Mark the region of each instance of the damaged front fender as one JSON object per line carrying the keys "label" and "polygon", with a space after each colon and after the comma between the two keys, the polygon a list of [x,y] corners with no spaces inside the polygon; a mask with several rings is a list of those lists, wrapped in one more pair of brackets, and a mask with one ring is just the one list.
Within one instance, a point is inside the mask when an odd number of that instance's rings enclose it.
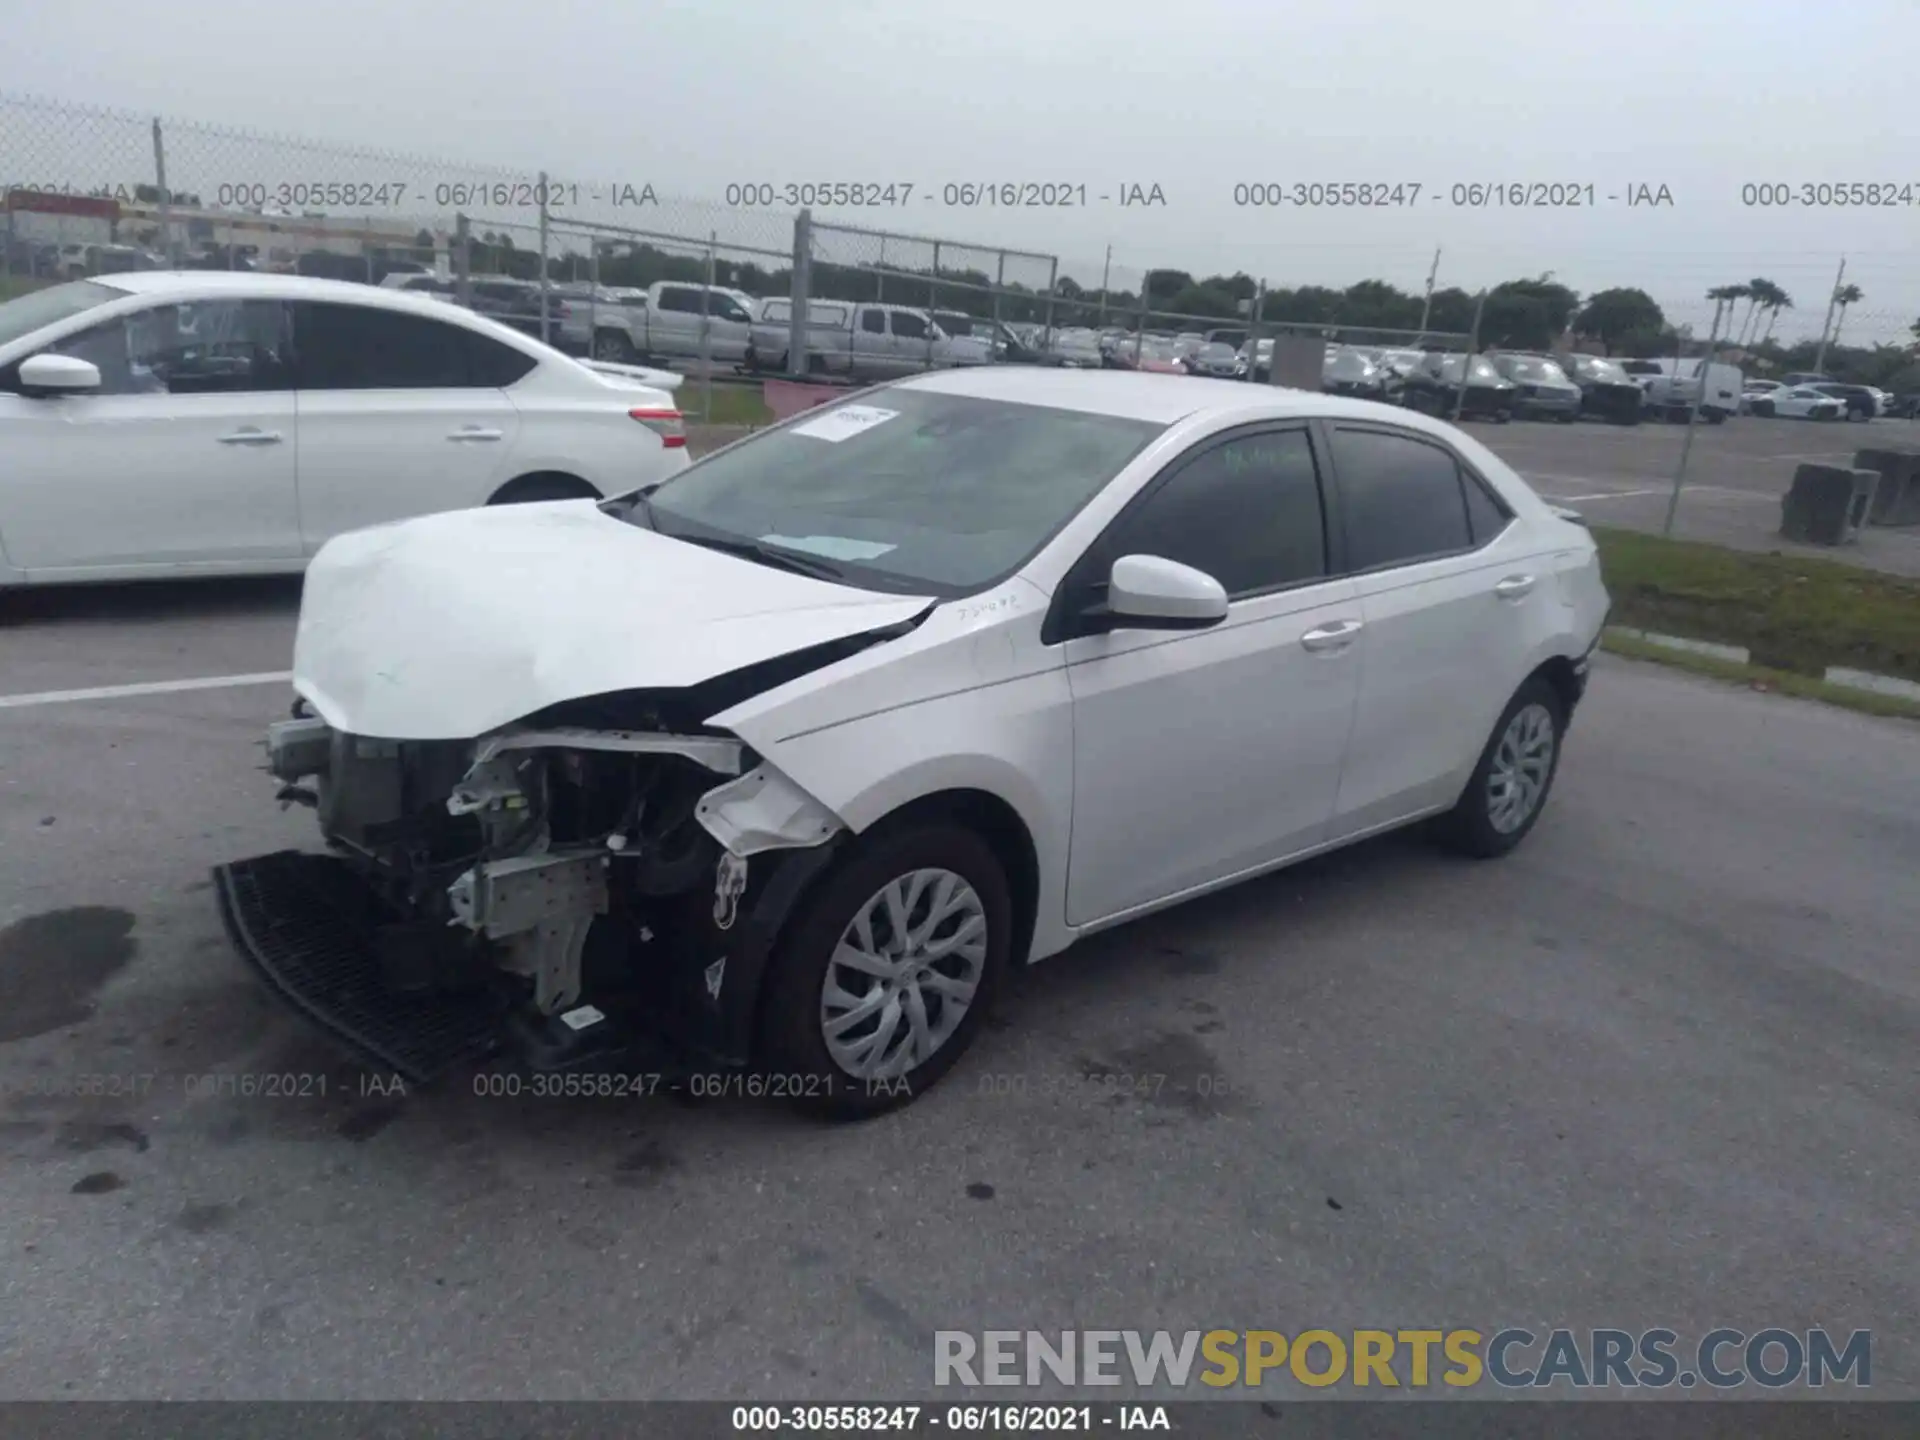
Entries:
{"label": "damaged front fender", "polygon": [[770,764],[763,763],[750,772],[706,792],[697,805],[694,815],[703,828],[729,853],[742,860],[769,850],[821,845],[846,828],[839,817]]}

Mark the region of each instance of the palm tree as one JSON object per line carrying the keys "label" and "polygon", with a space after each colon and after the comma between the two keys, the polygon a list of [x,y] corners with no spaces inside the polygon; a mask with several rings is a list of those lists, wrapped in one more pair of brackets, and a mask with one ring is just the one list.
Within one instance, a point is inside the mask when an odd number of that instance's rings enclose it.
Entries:
{"label": "palm tree", "polygon": [[1758,318],[1761,313],[1768,310],[1775,298],[1782,293],[1779,286],[1766,277],[1754,277],[1748,284],[1750,303],[1746,321],[1740,330],[1737,343],[1743,348],[1752,341],[1758,328]]}
{"label": "palm tree", "polygon": [[1749,307],[1739,331],[1738,344],[1745,344],[1757,313],[1774,287],[1772,282],[1763,277],[1754,277],[1742,288]]}
{"label": "palm tree", "polygon": [[1834,297],[1837,308],[1831,344],[1837,347],[1840,330],[1847,308],[1863,298],[1863,293],[1857,285],[1849,283],[1837,290]]}
{"label": "palm tree", "polygon": [[1770,339],[1780,310],[1794,307],[1791,295],[1776,286],[1775,292],[1770,298],[1765,308],[1768,313],[1768,321],[1760,342],[1765,345]]}
{"label": "palm tree", "polygon": [[1747,287],[1729,284],[1716,287],[1706,292],[1706,298],[1714,301],[1716,306],[1713,324],[1713,328],[1717,331],[1722,312],[1722,307],[1730,307],[1749,293]]}

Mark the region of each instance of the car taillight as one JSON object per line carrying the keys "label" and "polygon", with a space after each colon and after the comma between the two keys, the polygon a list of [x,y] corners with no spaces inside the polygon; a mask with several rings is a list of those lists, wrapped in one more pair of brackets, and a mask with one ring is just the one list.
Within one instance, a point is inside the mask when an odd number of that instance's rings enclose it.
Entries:
{"label": "car taillight", "polygon": [[630,410],[630,417],[645,425],[661,437],[663,448],[685,448],[687,441],[683,413],[675,409],[638,408]]}

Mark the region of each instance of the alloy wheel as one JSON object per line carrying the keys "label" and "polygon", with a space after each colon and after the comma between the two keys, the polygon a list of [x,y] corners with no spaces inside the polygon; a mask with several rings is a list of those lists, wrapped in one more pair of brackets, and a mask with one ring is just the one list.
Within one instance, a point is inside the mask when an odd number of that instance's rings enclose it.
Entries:
{"label": "alloy wheel", "polygon": [[984,903],[971,884],[953,871],[929,867],[900,875],[869,897],[853,914],[828,963],[821,991],[819,1019],[826,1050],[839,1070],[861,1079],[895,1079],[914,1071],[950,1040],[971,1007],[985,971],[989,933]]}
{"label": "alloy wheel", "polygon": [[1499,834],[1511,834],[1525,824],[1538,809],[1553,767],[1556,739],[1554,718],[1545,705],[1533,702],[1518,710],[1509,721],[1494,752],[1487,779],[1488,821]]}

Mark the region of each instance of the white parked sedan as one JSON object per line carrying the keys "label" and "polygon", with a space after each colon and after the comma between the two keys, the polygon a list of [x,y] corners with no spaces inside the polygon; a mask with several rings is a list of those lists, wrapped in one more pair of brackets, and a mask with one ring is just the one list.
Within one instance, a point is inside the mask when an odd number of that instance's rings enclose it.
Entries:
{"label": "white parked sedan", "polygon": [[598,373],[523,334],[441,301],[386,288],[290,276],[217,272],[150,272],[58,285],[0,304],[0,585],[300,570],[328,538],[355,528],[459,507],[619,493],[678,472],[687,464],[684,424],[671,396],[648,372]]}
{"label": "white parked sedan", "polygon": [[743,1093],[789,1094],[844,1114],[870,1112],[917,1095],[956,1062],[1009,969],[1057,954],[1081,937],[1363,837],[1422,820],[1477,857],[1510,851],[1540,818],[1608,606],[1593,539],[1481,444],[1441,421],[1339,397],[1172,376],[1008,367],[926,374],[816,410],[706,457],[663,485],[612,500],[437,515],[333,540],[309,569],[293,661],[296,714],[269,731],[270,770],[317,814],[330,855],[281,852],[219,867],[218,894],[235,942],[273,986],[361,1052],[419,1081],[508,1044],[532,1066],[626,1073],[664,1044],[678,1065],[751,1067]]}
{"label": "white parked sedan", "polygon": [[1838,420],[1846,413],[1845,402],[1809,386],[1780,387],[1764,394],[1752,395],[1747,402],[1750,413],[1761,418],[1773,417],[1808,419],[1823,421]]}

